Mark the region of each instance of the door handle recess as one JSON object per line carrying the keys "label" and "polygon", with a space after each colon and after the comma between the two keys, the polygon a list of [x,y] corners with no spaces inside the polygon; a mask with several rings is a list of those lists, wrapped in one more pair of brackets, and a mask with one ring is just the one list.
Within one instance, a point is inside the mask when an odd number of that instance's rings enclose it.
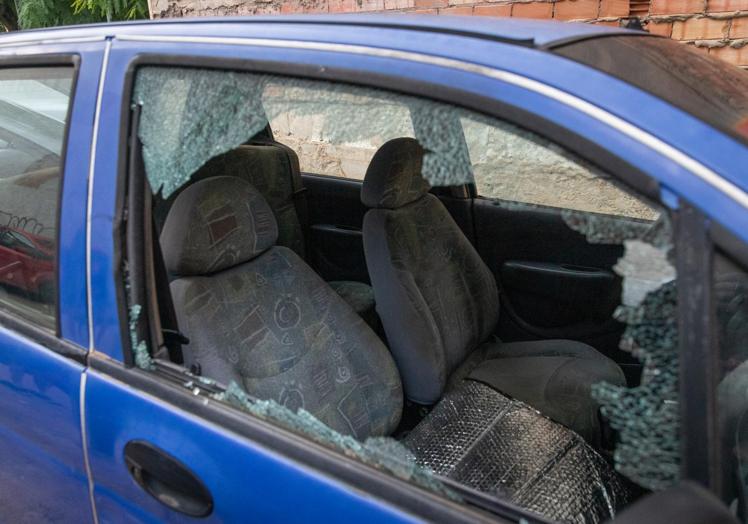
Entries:
{"label": "door handle recess", "polygon": [[183,464],[164,451],[145,441],[135,440],[127,443],[124,449],[124,456],[127,469],[137,484],[151,496],[168,507],[178,512],[195,517],[206,517],[213,511],[213,500],[211,494],[199,478]]}

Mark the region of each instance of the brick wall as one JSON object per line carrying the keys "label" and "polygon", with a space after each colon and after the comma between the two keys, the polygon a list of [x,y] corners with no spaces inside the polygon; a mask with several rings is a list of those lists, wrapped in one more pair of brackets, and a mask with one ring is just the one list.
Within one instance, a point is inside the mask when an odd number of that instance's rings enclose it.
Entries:
{"label": "brick wall", "polygon": [[718,58],[748,69],[748,0],[499,0],[491,2],[483,0],[151,0],[154,18],[189,16],[213,16],[294,13],[324,13],[388,11],[475,16],[502,16],[579,21],[615,26],[624,25],[637,18],[645,29],[653,33],[668,36]]}

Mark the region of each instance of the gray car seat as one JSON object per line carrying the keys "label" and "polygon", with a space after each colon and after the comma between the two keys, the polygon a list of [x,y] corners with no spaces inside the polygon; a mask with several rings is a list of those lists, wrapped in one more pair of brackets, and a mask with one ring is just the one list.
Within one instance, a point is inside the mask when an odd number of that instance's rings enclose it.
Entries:
{"label": "gray car seat", "polygon": [[[190,178],[192,182],[218,176],[235,176],[252,184],[268,202],[278,225],[278,245],[288,247],[306,261],[307,255],[306,238],[309,234],[298,157],[292,149],[275,141],[265,140],[264,141],[241,146],[211,159]],[[361,316],[371,325],[376,326],[378,322],[374,308],[374,297],[372,288],[367,283],[351,281],[332,281],[329,285]],[[171,206],[184,187],[174,193],[167,199],[158,203],[154,214],[159,226],[162,225]]]}
{"label": "gray car seat", "polygon": [[160,239],[167,270],[176,277],[170,285],[179,327],[189,337],[190,343],[183,348],[186,367],[198,364],[204,375],[226,383],[233,380],[251,394],[262,399],[272,399],[293,410],[304,408],[337,431],[360,438],[390,434],[398,425],[402,407],[402,390],[398,372],[386,347],[358,315],[291,249],[276,245],[278,230],[273,212],[261,195],[248,183],[236,177],[211,177],[188,186],[174,202],[165,222]]}
{"label": "gray car seat", "polygon": [[578,432],[590,442],[598,443],[600,432],[597,406],[590,396],[590,384],[604,380],[614,384],[625,384],[624,374],[617,365],[588,345],[568,340],[547,340],[531,342],[503,343],[492,337],[499,315],[499,300],[496,282],[491,272],[440,201],[429,193],[429,184],[420,176],[424,151],[415,139],[401,138],[389,141],[376,152],[367,171],[361,193],[362,201],[369,209],[364,219],[363,232],[365,253],[375,295],[377,309],[402,378],[406,395],[412,401],[428,405],[439,401],[448,385],[464,378],[472,378],[510,396],[528,403],[546,415]]}

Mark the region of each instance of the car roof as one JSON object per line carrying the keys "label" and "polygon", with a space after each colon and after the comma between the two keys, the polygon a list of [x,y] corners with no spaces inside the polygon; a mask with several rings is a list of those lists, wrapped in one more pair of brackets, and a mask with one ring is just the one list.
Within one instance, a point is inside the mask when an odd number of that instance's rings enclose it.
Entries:
{"label": "car roof", "polygon": [[591,24],[509,18],[442,16],[395,14],[361,14],[313,15],[285,15],[230,17],[171,18],[147,21],[119,22],[38,29],[14,32],[0,35],[0,45],[17,41],[34,41],[52,39],[99,37],[135,30],[153,35],[162,34],[167,28],[173,36],[175,25],[179,27],[179,32],[189,36],[197,30],[204,34],[205,25],[212,24],[216,29],[216,36],[221,36],[220,24],[245,25],[250,26],[258,23],[338,25],[352,27],[375,27],[460,35],[537,48],[548,48],[575,41],[623,34],[634,35],[647,33]]}

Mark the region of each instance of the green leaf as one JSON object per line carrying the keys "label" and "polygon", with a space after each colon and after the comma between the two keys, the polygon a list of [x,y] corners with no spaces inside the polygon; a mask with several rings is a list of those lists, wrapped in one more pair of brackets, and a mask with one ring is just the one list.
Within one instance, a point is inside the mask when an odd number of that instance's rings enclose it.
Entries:
{"label": "green leaf", "polygon": [[0,6],[6,3],[11,2],[18,5],[18,22],[20,27],[24,29],[109,21],[148,18],[147,0],[4,0],[0,0]]}

